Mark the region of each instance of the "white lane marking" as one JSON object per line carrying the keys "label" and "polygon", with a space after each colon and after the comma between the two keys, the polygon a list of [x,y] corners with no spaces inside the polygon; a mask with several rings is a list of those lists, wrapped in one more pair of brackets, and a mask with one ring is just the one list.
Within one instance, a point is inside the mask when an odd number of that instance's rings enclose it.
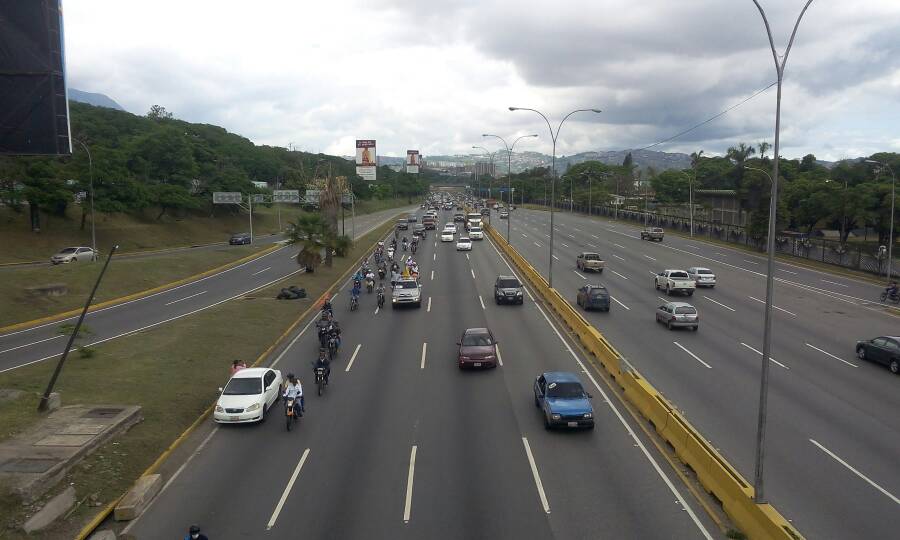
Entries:
{"label": "white lane marking", "polygon": [[503,365],[502,357],[500,353],[500,349],[498,344],[497,346],[495,343],[495,349],[497,356],[499,365],[502,367]]}
{"label": "white lane marking", "polygon": [[609,271],[623,279],[628,280],[628,277],[625,276],[613,270],[611,270]]}
{"label": "white lane marking", "polygon": [[574,228],[572,229],[579,232],[583,232],[582,230],[575,227],[571,227]]}
{"label": "white lane marking", "polygon": [[736,310],[720,302],[706,296],[702,296],[700,297],[704,299],[719,305],[733,312],[736,312]]}
{"label": "white lane marking", "polygon": [[268,270],[271,269],[271,266],[262,269],[258,271],[253,273],[252,276],[255,276]]}
{"label": "white lane marking", "polygon": [[167,306],[198,296],[206,293],[208,291],[201,291],[201,292],[176,300],[169,302],[165,304]]}
{"label": "white lane marking", "polygon": [[613,245],[621,249],[628,249],[623,246],[619,244],[615,243],[613,243]]}
{"label": "white lane marking", "polygon": [[648,255],[644,254],[643,256],[648,259],[655,261],[656,261],[656,259]]}
{"label": "white lane marking", "polygon": [[558,337],[597,390],[602,396],[605,402],[609,406],[632,439],[673,494],[698,528],[706,540],[714,540],[687,502],[668,477],[627,422],[622,414],[615,406],[609,397],[573,350],[557,328],[539,305],[535,305],[547,323],[554,331]]}
{"label": "white lane marking", "polygon": [[648,270],[649,273],[654,276],[659,275],[655,272],[651,271]]}
{"label": "white lane marking", "polygon": [[743,261],[744,262],[756,265],[757,265],[761,264],[759,262],[745,259],[742,259]]}
{"label": "white lane marking", "polygon": [[630,310],[630,308],[626,305],[620,301],[615,298],[611,296],[610,297],[611,299],[622,307],[627,310]]}
{"label": "white lane marking", "polygon": [[466,256],[467,260],[470,260],[469,254],[467,252]]}
{"label": "white lane marking", "polygon": [[805,343],[806,346],[811,348],[824,354],[832,358],[840,361],[855,368],[859,367],[858,366],[839,357],[826,351],[815,346],[809,343]]}
{"label": "white lane marking", "polygon": [[470,272],[474,280],[475,278],[476,280],[475,276],[474,269],[471,269],[470,267]]}
{"label": "white lane marking", "polygon": [[[77,350],[86,347],[91,347],[122,337],[126,336],[176,320],[208,309],[263,288],[302,271],[302,269],[299,269],[286,275],[259,286],[201,308],[160,321],[146,325],[140,328],[134,329],[109,337],[98,340],[72,349]],[[7,368],[0,371],[2,373],[44,361],[51,358],[58,357],[58,353],[38,359]]]}
{"label": "white lane marking", "polygon": [[486,308],[483,299],[481,295],[479,295],[479,299],[482,309],[485,310]]}
{"label": "white lane marking", "polygon": [[588,243],[587,245],[596,249],[599,249],[599,246],[593,243]]}
{"label": "white lane marking", "polygon": [[552,255],[552,257],[558,261],[560,260],[556,255]]}
{"label": "white lane marking", "polygon": [[892,500],[896,504],[900,505],[900,499],[892,494],[870,479],[865,475],[859,471],[815,440],[809,438],[809,441],[852,472]]}
{"label": "white lane marking", "polygon": [[[208,434],[198,446],[178,468],[163,486],[157,494],[160,495],[165,492],[170,485],[176,480],[192,460],[196,456],[202,451],[211,439],[217,432],[220,426],[216,424],[212,431]],[[141,516],[146,514],[146,512],[153,504],[158,499],[154,496],[138,517],[128,523],[122,531],[122,535],[127,534],[130,529],[137,523]]]}
{"label": "white lane marking", "polygon": [[625,259],[623,257],[619,256],[616,254],[612,254],[612,256],[620,260],[625,261]]}
{"label": "white lane marking", "polygon": [[379,313],[380,309],[379,307],[376,307],[376,309],[374,313],[376,316]]}
{"label": "white lane marking", "polygon": [[550,238],[550,235],[545,234],[544,236],[547,238]]}
{"label": "white lane marking", "polygon": [[529,237],[524,233],[521,233],[523,237],[527,237],[525,238]]}
{"label": "white lane marking", "polygon": [[590,236],[595,239],[600,239],[597,235],[591,234]]}
{"label": "white lane marking", "polygon": [[676,341],[673,342],[673,343],[693,358],[702,364],[708,369],[712,369],[712,366],[705,362],[689,350]]}
{"label": "white lane marking", "polygon": [[533,242],[535,246],[540,247],[538,248],[543,247],[539,243],[535,241],[536,242]]}
{"label": "white lane marking", "polygon": [[831,284],[847,288],[849,286],[844,284],[836,282],[823,279],[820,280],[820,281]]}
{"label": "white lane marking", "polygon": [[715,254],[723,257],[727,257],[727,255],[723,253],[719,252],[715,252]]}
{"label": "white lane marking", "polygon": [[411,450],[409,464],[407,484],[403,518],[404,523],[408,523],[410,519],[414,475],[415,463],[417,452],[417,445],[412,445]]}
{"label": "white lane marking", "polygon": [[566,244],[561,242],[561,245],[566,248],[569,248],[569,245]]}
{"label": "white lane marking", "polygon": [[420,369],[424,369],[425,367],[426,356],[427,350],[427,342],[424,342],[422,348],[421,358],[420,365]]}
{"label": "white lane marking", "polygon": [[[796,314],[784,309],[774,305],[772,307],[775,309],[782,311],[792,316],[796,317]],[[749,296],[750,299],[756,301],[756,302],[765,304],[765,301],[751,296]]]}
{"label": "white lane marking", "polygon": [[432,303],[432,297],[429,297],[428,299],[427,308],[426,312],[430,312]]}
{"label": "white lane marking", "polygon": [[436,253],[434,253],[433,256],[433,261],[436,261]]}
{"label": "white lane marking", "polygon": [[286,487],[267,525],[267,530],[269,530],[273,527],[294,484],[309,454],[310,450],[308,447],[303,453]]}
{"label": "white lane marking", "polygon": [[686,244],[686,248],[687,247],[691,249],[699,250],[701,248],[698,246],[690,244]]}
{"label": "white lane marking", "polygon": [[[759,355],[764,354],[760,351],[743,342],[740,342],[741,345],[754,352]],[[776,360],[770,355],[769,360],[786,369],[790,369],[789,367],[781,363]]]}
{"label": "white lane marking", "polygon": [[433,280],[434,280],[434,270],[432,270],[430,275],[430,279]]}
{"label": "white lane marking", "polygon": [[0,351],[0,355],[1,354],[19,349],[33,345],[56,339],[59,339],[68,336],[64,335],[57,335],[52,337],[32,342],[14,347],[4,350]]}
{"label": "white lane marking", "polygon": [[345,372],[349,372],[361,347],[361,344],[358,344],[353,353],[345,369]]}
{"label": "white lane marking", "polygon": [[544,512],[550,514],[550,508],[540,477],[530,446],[526,437],[522,437],[522,439],[526,454],[530,465],[534,480],[540,499]]}
{"label": "white lane marking", "polygon": [[791,271],[779,268],[776,270],[794,275],[798,275],[798,272]]}
{"label": "white lane marking", "polygon": [[574,271],[573,272],[584,280],[587,280],[587,278],[583,275],[577,271],[572,270]]}
{"label": "white lane marking", "polygon": [[657,296],[657,298],[661,300],[661,301],[665,303],[669,303],[671,300],[664,298],[660,296]]}

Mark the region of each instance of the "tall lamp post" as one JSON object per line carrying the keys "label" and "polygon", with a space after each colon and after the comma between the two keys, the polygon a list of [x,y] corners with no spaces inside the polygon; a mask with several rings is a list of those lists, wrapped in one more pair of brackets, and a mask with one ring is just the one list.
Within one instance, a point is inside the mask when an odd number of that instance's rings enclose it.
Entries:
{"label": "tall lamp post", "polygon": [[892,280],[892,251],[893,241],[894,219],[895,195],[895,190],[896,178],[894,172],[888,163],[870,159],[866,159],[865,162],[877,164],[882,168],[887,168],[891,174],[892,178],[891,203],[890,222],[888,250],[888,255],[887,276],[888,280]]}
{"label": "tall lamp post", "polygon": [[92,156],[87,146],[80,140],[72,138],[76,142],[84,149],[88,156],[89,162],[89,179],[90,201],[91,223],[92,248],[93,252],[92,260],[97,260],[97,250],[95,229],[94,208],[94,196],[93,177]]}
{"label": "tall lamp post", "polygon": [[764,503],[764,468],[768,381],[771,341],[772,312],[774,289],[774,268],[775,234],[779,171],[780,123],[782,87],[785,66],[800,23],[812,0],[807,0],[795,23],[786,50],[780,57],[775,47],[770,25],[764,10],[758,0],[753,1],[763,19],[777,74],[777,87],[773,171],[772,175],[767,242],[767,267],[763,346],[759,402],[754,483],[754,499],[757,504]]}
{"label": "tall lamp post", "polygon": [[553,265],[554,221],[555,187],[557,176],[557,172],[555,168],[555,153],[556,145],[559,133],[562,126],[567,119],[574,114],[580,112],[586,112],[601,113],[601,109],[579,109],[572,111],[565,115],[559,123],[555,133],[546,115],[537,110],[531,108],[513,107],[509,107],[509,111],[518,111],[522,110],[534,112],[542,117],[545,121],[547,125],[551,136],[553,148],[552,161],[552,165],[550,209],[550,228],[549,257],[548,284],[552,289],[553,283],[553,277],[552,273]]}
{"label": "tall lamp post", "polygon": [[[508,158],[507,180],[509,197],[508,202],[510,206],[510,210],[513,205],[511,179],[511,154],[518,141],[524,138],[538,137],[538,134],[523,135],[514,140],[512,146],[508,145],[504,138],[494,134],[483,134],[482,137],[494,137],[499,139],[503,142],[507,152]],[[510,223],[512,215],[509,211],[508,213],[507,224],[507,244],[510,244]]]}

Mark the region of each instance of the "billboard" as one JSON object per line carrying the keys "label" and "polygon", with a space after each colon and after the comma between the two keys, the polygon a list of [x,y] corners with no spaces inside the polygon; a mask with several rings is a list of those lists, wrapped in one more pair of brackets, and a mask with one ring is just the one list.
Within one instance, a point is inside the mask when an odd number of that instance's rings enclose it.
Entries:
{"label": "billboard", "polygon": [[356,140],[356,173],[365,180],[370,181],[376,180],[377,159],[376,156],[376,140]]}
{"label": "billboard", "polygon": [[416,174],[419,172],[420,155],[418,150],[407,150],[406,171],[407,173]]}

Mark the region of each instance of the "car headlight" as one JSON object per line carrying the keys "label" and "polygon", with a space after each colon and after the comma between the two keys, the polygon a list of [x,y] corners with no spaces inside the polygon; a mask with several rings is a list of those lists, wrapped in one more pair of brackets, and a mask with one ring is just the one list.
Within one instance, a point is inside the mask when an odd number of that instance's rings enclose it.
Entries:
{"label": "car headlight", "polygon": [[220,413],[224,412],[224,408],[219,405],[216,405],[215,410],[216,412]]}
{"label": "car headlight", "polygon": [[260,404],[258,403],[254,403],[245,409],[245,412],[251,412],[259,409],[260,408]]}
{"label": "car headlight", "polygon": [[484,356],[485,361],[486,360],[490,360],[495,359],[495,356],[493,355],[488,355]]}
{"label": "car headlight", "polygon": [[522,296],[522,292],[521,291],[517,291],[516,294],[518,296]]}
{"label": "car headlight", "polygon": [[562,417],[558,414],[552,414],[551,417],[554,420],[558,420]]}
{"label": "car headlight", "polygon": [[588,412],[590,413],[586,413],[582,416],[586,419],[592,419],[593,417],[592,413]]}

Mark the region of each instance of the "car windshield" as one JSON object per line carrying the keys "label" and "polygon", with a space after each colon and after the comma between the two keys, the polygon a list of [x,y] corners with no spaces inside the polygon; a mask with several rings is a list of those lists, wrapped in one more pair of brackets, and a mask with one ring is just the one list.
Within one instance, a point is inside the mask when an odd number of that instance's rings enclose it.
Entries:
{"label": "car windshield", "polygon": [[664,231],[660,228],[654,228],[653,227],[652,232],[662,232]]}
{"label": "car windshield", "polygon": [[70,247],[69,248],[65,248],[60,251],[59,253],[62,254],[68,254],[75,253],[77,249],[78,248]]}
{"label": "car windshield", "polygon": [[599,255],[595,254],[585,254],[584,257],[585,260],[600,260],[600,259]]}
{"label": "car windshield", "polygon": [[404,289],[415,289],[418,287],[417,286],[416,282],[412,281],[402,281],[397,284],[398,289],[399,288]]}
{"label": "car windshield", "polygon": [[689,276],[684,272],[673,272],[669,274],[669,277],[674,278],[679,278],[688,279]]}
{"label": "car windshield", "polygon": [[225,388],[223,394],[226,395],[257,395],[261,393],[261,378],[248,378],[232,378]]}
{"label": "car windshield", "polygon": [[547,396],[551,398],[579,398],[584,397],[584,392],[580,383],[576,382],[562,382],[558,383],[552,383],[548,385]]}
{"label": "car windshield", "polygon": [[466,243],[470,242],[470,239],[465,237],[463,237],[458,240],[458,243]]}
{"label": "car windshield", "polygon": [[692,307],[686,306],[682,307],[678,307],[675,309],[675,313],[678,314],[696,314],[696,309]]}
{"label": "car windshield", "polygon": [[498,281],[497,286],[500,288],[517,288],[521,286],[517,279],[502,279]]}
{"label": "car windshield", "polygon": [[489,334],[467,334],[463,336],[462,345],[465,346],[489,346],[492,344]]}

